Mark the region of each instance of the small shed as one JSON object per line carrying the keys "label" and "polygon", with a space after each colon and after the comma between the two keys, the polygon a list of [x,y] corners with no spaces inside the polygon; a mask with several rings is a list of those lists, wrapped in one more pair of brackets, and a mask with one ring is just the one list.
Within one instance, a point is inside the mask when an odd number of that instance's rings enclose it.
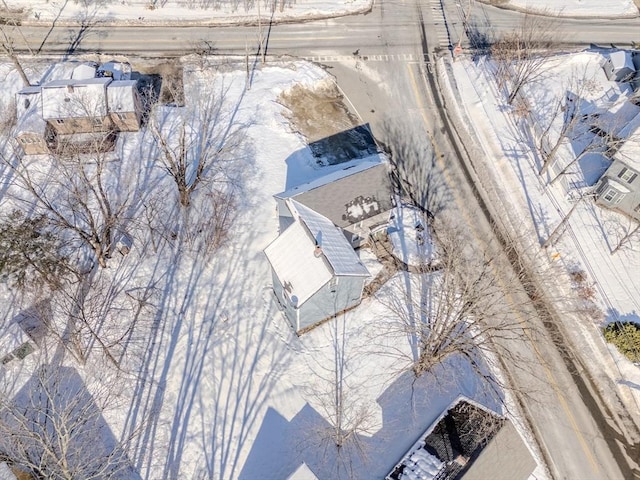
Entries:
{"label": "small shed", "polygon": [[620,50],[606,54],[602,62],[602,66],[608,79],[611,81],[620,82],[630,81],[634,76],[636,71],[630,52],[623,50]]}
{"label": "small shed", "polygon": [[286,316],[297,333],[301,333],[305,330],[319,323],[354,307],[360,303],[365,281],[371,275],[341,231],[327,218],[290,198],[286,204],[293,216],[294,222],[273,242],[264,251],[272,269],[273,287],[274,293]]}

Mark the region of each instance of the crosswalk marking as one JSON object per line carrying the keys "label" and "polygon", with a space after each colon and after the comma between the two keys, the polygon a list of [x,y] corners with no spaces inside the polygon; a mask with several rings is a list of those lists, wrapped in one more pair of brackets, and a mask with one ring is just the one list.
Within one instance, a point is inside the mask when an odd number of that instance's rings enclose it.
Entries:
{"label": "crosswalk marking", "polygon": [[308,56],[300,57],[305,60],[320,63],[337,63],[351,61],[378,62],[419,62],[429,61],[427,55],[418,55],[406,53],[402,53],[398,54],[373,54],[351,55],[319,56]]}
{"label": "crosswalk marking", "polygon": [[440,46],[442,47],[446,47],[450,45],[450,41],[449,34],[447,30],[446,21],[442,5],[441,0],[430,0],[430,4],[437,38]]}

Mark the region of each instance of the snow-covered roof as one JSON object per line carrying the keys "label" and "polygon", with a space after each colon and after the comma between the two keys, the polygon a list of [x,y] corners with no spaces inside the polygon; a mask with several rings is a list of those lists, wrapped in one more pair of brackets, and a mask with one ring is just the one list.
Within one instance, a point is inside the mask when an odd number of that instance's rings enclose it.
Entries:
{"label": "snow-covered roof", "polygon": [[106,87],[112,80],[108,78],[92,78],[83,80],[63,79],[50,82],[42,86],[42,115],[44,119],[97,117],[107,115]]}
{"label": "snow-covered roof", "polygon": [[96,75],[97,64],[90,62],[84,62],[79,65],[73,69],[71,76],[72,79],[77,80],[84,80],[94,78]]}
{"label": "snow-covered roof", "polygon": [[330,267],[322,256],[317,257],[314,255],[315,243],[304,225],[299,222],[295,222],[283,232],[264,251],[276,275],[280,280],[281,284],[290,286],[289,293],[291,297],[296,299],[295,304],[300,305],[306,301],[332,278],[332,272]]}
{"label": "snow-covered roof", "polygon": [[369,273],[340,229],[335,226],[330,220],[309,208],[294,200],[289,200],[288,205],[293,215],[306,225],[316,244],[321,247],[324,256],[330,264],[335,274],[341,276],[363,276],[368,277]]}
{"label": "snow-covered roof", "polygon": [[619,133],[619,137],[624,139],[624,141],[616,153],[615,157],[634,169],[640,171],[640,112],[635,117],[622,128]]}
{"label": "snow-covered roof", "polygon": [[620,50],[613,52],[609,53],[609,58],[614,69],[615,70],[619,70],[623,68],[628,68],[631,70],[635,70],[631,56],[628,51]]}
{"label": "snow-covered roof", "polygon": [[100,65],[98,68],[97,76],[112,77],[115,81],[124,80],[130,80],[132,71],[131,65],[129,63],[125,62],[110,61]]}
{"label": "snow-covered roof", "polygon": [[350,162],[342,169],[338,170],[312,181],[289,189],[283,192],[276,194],[275,197],[284,199],[294,197],[300,194],[323,186],[381,164],[380,155],[377,154],[366,158],[358,162]]}
{"label": "snow-covered roof", "polygon": [[[328,219],[301,204],[290,199],[287,204],[295,220],[280,236],[265,249],[265,253],[273,269],[283,286],[288,284],[290,296],[295,296],[297,305],[302,304],[321,288],[334,276],[357,276],[368,277],[370,274],[341,231]],[[317,255],[316,246],[321,248],[321,253]]]}
{"label": "snow-covered roof", "polygon": [[304,462],[285,480],[318,480],[317,478]]}
{"label": "snow-covered roof", "polygon": [[137,82],[134,80],[117,80],[110,83],[107,88],[108,108],[110,112],[130,112],[135,111],[135,98]]}
{"label": "snow-covered roof", "polygon": [[16,108],[17,124],[15,132],[15,136],[19,136],[23,133],[31,133],[44,134],[46,123],[42,118],[40,113],[41,91],[40,87],[35,87],[31,86],[21,90],[16,93]]}

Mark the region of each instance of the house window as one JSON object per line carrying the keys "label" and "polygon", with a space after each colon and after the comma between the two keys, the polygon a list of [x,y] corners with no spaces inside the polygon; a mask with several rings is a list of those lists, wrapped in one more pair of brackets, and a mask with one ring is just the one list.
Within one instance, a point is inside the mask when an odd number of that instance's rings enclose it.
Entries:
{"label": "house window", "polygon": [[120,121],[126,121],[128,117],[128,115],[126,113],[118,112],[117,115]]}
{"label": "house window", "polygon": [[56,123],[59,124],[64,124],[64,120],[62,119],[56,119]]}
{"label": "house window", "polygon": [[605,201],[609,203],[616,204],[620,203],[620,202],[624,196],[625,195],[610,187],[603,193],[602,197]]}
{"label": "house window", "polygon": [[93,118],[93,125],[97,127],[103,126],[102,125],[103,123],[101,118]]}
{"label": "house window", "polygon": [[636,213],[640,213],[640,204],[639,204],[634,208],[634,212]]}
{"label": "house window", "polygon": [[633,182],[638,175],[634,172],[628,168],[624,167],[619,173],[617,176],[622,180],[627,182],[629,184]]}
{"label": "house window", "polygon": [[338,281],[338,277],[335,277],[335,276],[330,280],[329,285],[330,292],[335,293],[337,290]]}

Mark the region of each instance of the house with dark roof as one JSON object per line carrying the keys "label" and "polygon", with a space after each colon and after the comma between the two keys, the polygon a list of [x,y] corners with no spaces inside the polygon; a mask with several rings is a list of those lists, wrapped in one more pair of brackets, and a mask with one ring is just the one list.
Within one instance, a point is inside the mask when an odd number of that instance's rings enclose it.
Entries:
{"label": "house with dark roof", "polygon": [[365,282],[370,275],[368,271],[341,230],[328,218],[292,198],[284,200],[284,206],[291,215],[291,222],[281,233],[264,251],[272,270],[273,290],[282,310],[294,329],[299,334],[316,325],[356,306],[360,303]]}
{"label": "house with dark roof", "polygon": [[354,248],[366,241],[371,231],[388,223],[389,213],[394,205],[387,164],[383,159],[382,154],[375,154],[362,159],[345,163],[342,168],[315,180],[292,188],[284,192],[275,195],[281,230],[293,222],[293,214],[288,210],[286,200],[291,199],[312,209],[330,220],[335,225],[342,229],[346,237]]}
{"label": "house with dark roof", "polygon": [[460,397],[426,430],[386,477],[387,480],[528,480],[536,467],[536,463],[528,448],[513,425],[510,421],[483,406],[464,397]]}

